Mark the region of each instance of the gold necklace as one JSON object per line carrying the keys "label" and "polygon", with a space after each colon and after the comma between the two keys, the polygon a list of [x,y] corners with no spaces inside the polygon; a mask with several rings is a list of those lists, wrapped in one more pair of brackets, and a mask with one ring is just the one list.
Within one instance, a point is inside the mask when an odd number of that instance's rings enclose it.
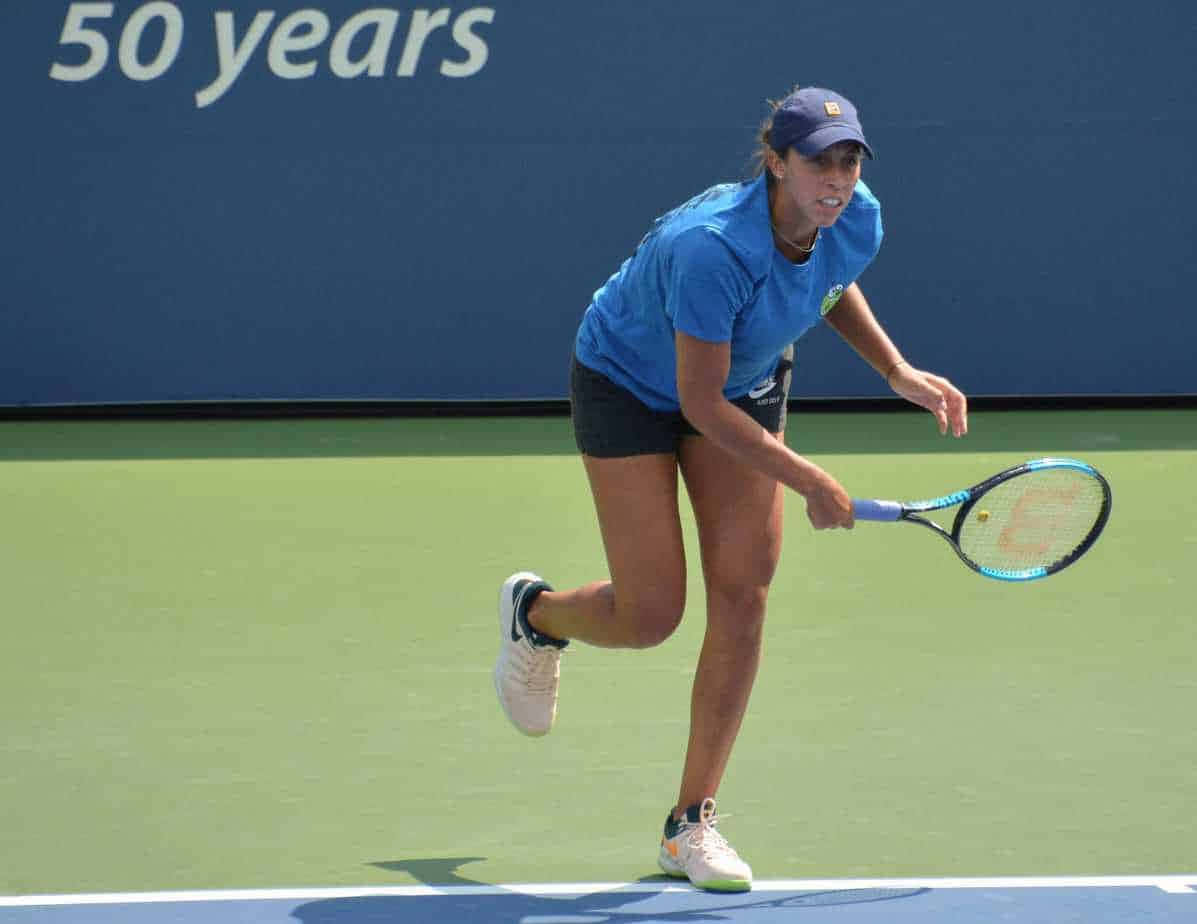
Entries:
{"label": "gold necklace", "polygon": [[805,247],[786,237],[778,228],[775,223],[771,222],[771,227],[781,240],[800,252],[806,254],[812,253],[814,249],[821,232],[821,229],[817,227],[811,238],[809,247]]}

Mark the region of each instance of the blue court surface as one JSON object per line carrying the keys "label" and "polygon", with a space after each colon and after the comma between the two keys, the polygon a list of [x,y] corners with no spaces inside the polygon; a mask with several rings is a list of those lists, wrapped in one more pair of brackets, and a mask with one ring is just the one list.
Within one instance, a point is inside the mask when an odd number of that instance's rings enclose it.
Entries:
{"label": "blue court surface", "polygon": [[143,924],[231,922],[250,924],[347,924],[478,922],[505,924],[644,924],[651,922],[773,922],[792,919],[803,922],[920,922],[1052,924],[1145,921],[1162,924],[1197,923],[1197,876],[1191,875],[1121,877],[758,881],[751,893],[717,895],[666,882],[476,886],[423,886],[32,896],[0,896],[0,924]]}

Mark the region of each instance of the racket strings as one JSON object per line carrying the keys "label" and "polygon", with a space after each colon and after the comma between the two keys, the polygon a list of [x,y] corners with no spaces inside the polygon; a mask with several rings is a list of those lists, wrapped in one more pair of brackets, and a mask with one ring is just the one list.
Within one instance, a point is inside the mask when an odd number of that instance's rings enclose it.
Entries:
{"label": "racket strings", "polygon": [[1072,469],[1042,469],[1018,476],[994,486],[980,497],[961,526],[959,540],[961,551],[970,559],[983,567],[1009,571],[1052,566],[1070,556],[1084,544],[1097,524],[1105,502],[1105,494],[1100,482],[1086,473]]}

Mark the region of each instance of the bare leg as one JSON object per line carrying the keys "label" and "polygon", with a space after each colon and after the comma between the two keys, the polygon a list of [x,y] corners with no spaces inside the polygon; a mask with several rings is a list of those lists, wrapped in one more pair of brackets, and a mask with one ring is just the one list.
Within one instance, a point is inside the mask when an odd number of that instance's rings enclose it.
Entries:
{"label": "bare leg", "polygon": [[707,599],[707,628],[693,686],[689,742],[679,794],[678,810],[715,795],[724,773],[745,712],[760,661],[762,633],[768,589],[780,555],[784,489],[772,479],[746,467],[705,438],[684,439],[680,463],[697,519]]}
{"label": "bare leg", "polygon": [[678,626],[684,608],[686,575],[684,548],[678,510],[677,459],[670,453],[606,459],[583,456],[597,512],[612,580],[592,583],[572,590],[543,592],[535,599],[528,615],[533,628],[557,638],[578,640],[598,647],[637,648],[659,644]]}

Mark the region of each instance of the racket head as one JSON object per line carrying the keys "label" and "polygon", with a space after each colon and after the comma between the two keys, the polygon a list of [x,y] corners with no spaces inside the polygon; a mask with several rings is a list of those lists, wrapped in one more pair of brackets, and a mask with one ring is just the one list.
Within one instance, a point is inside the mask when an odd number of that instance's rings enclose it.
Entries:
{"label": "racket head", "polygon": [[1046,458],[1031,461],[1002,472],[970,490],[970,496],[957,513],[950,534],[961,558],[978,573],[1001,580],[1026,581],[1053,575],[1077,560],[1094,545],[1109,519],[1113,496],[1106,478],[1092,466],[1076,459]]}

